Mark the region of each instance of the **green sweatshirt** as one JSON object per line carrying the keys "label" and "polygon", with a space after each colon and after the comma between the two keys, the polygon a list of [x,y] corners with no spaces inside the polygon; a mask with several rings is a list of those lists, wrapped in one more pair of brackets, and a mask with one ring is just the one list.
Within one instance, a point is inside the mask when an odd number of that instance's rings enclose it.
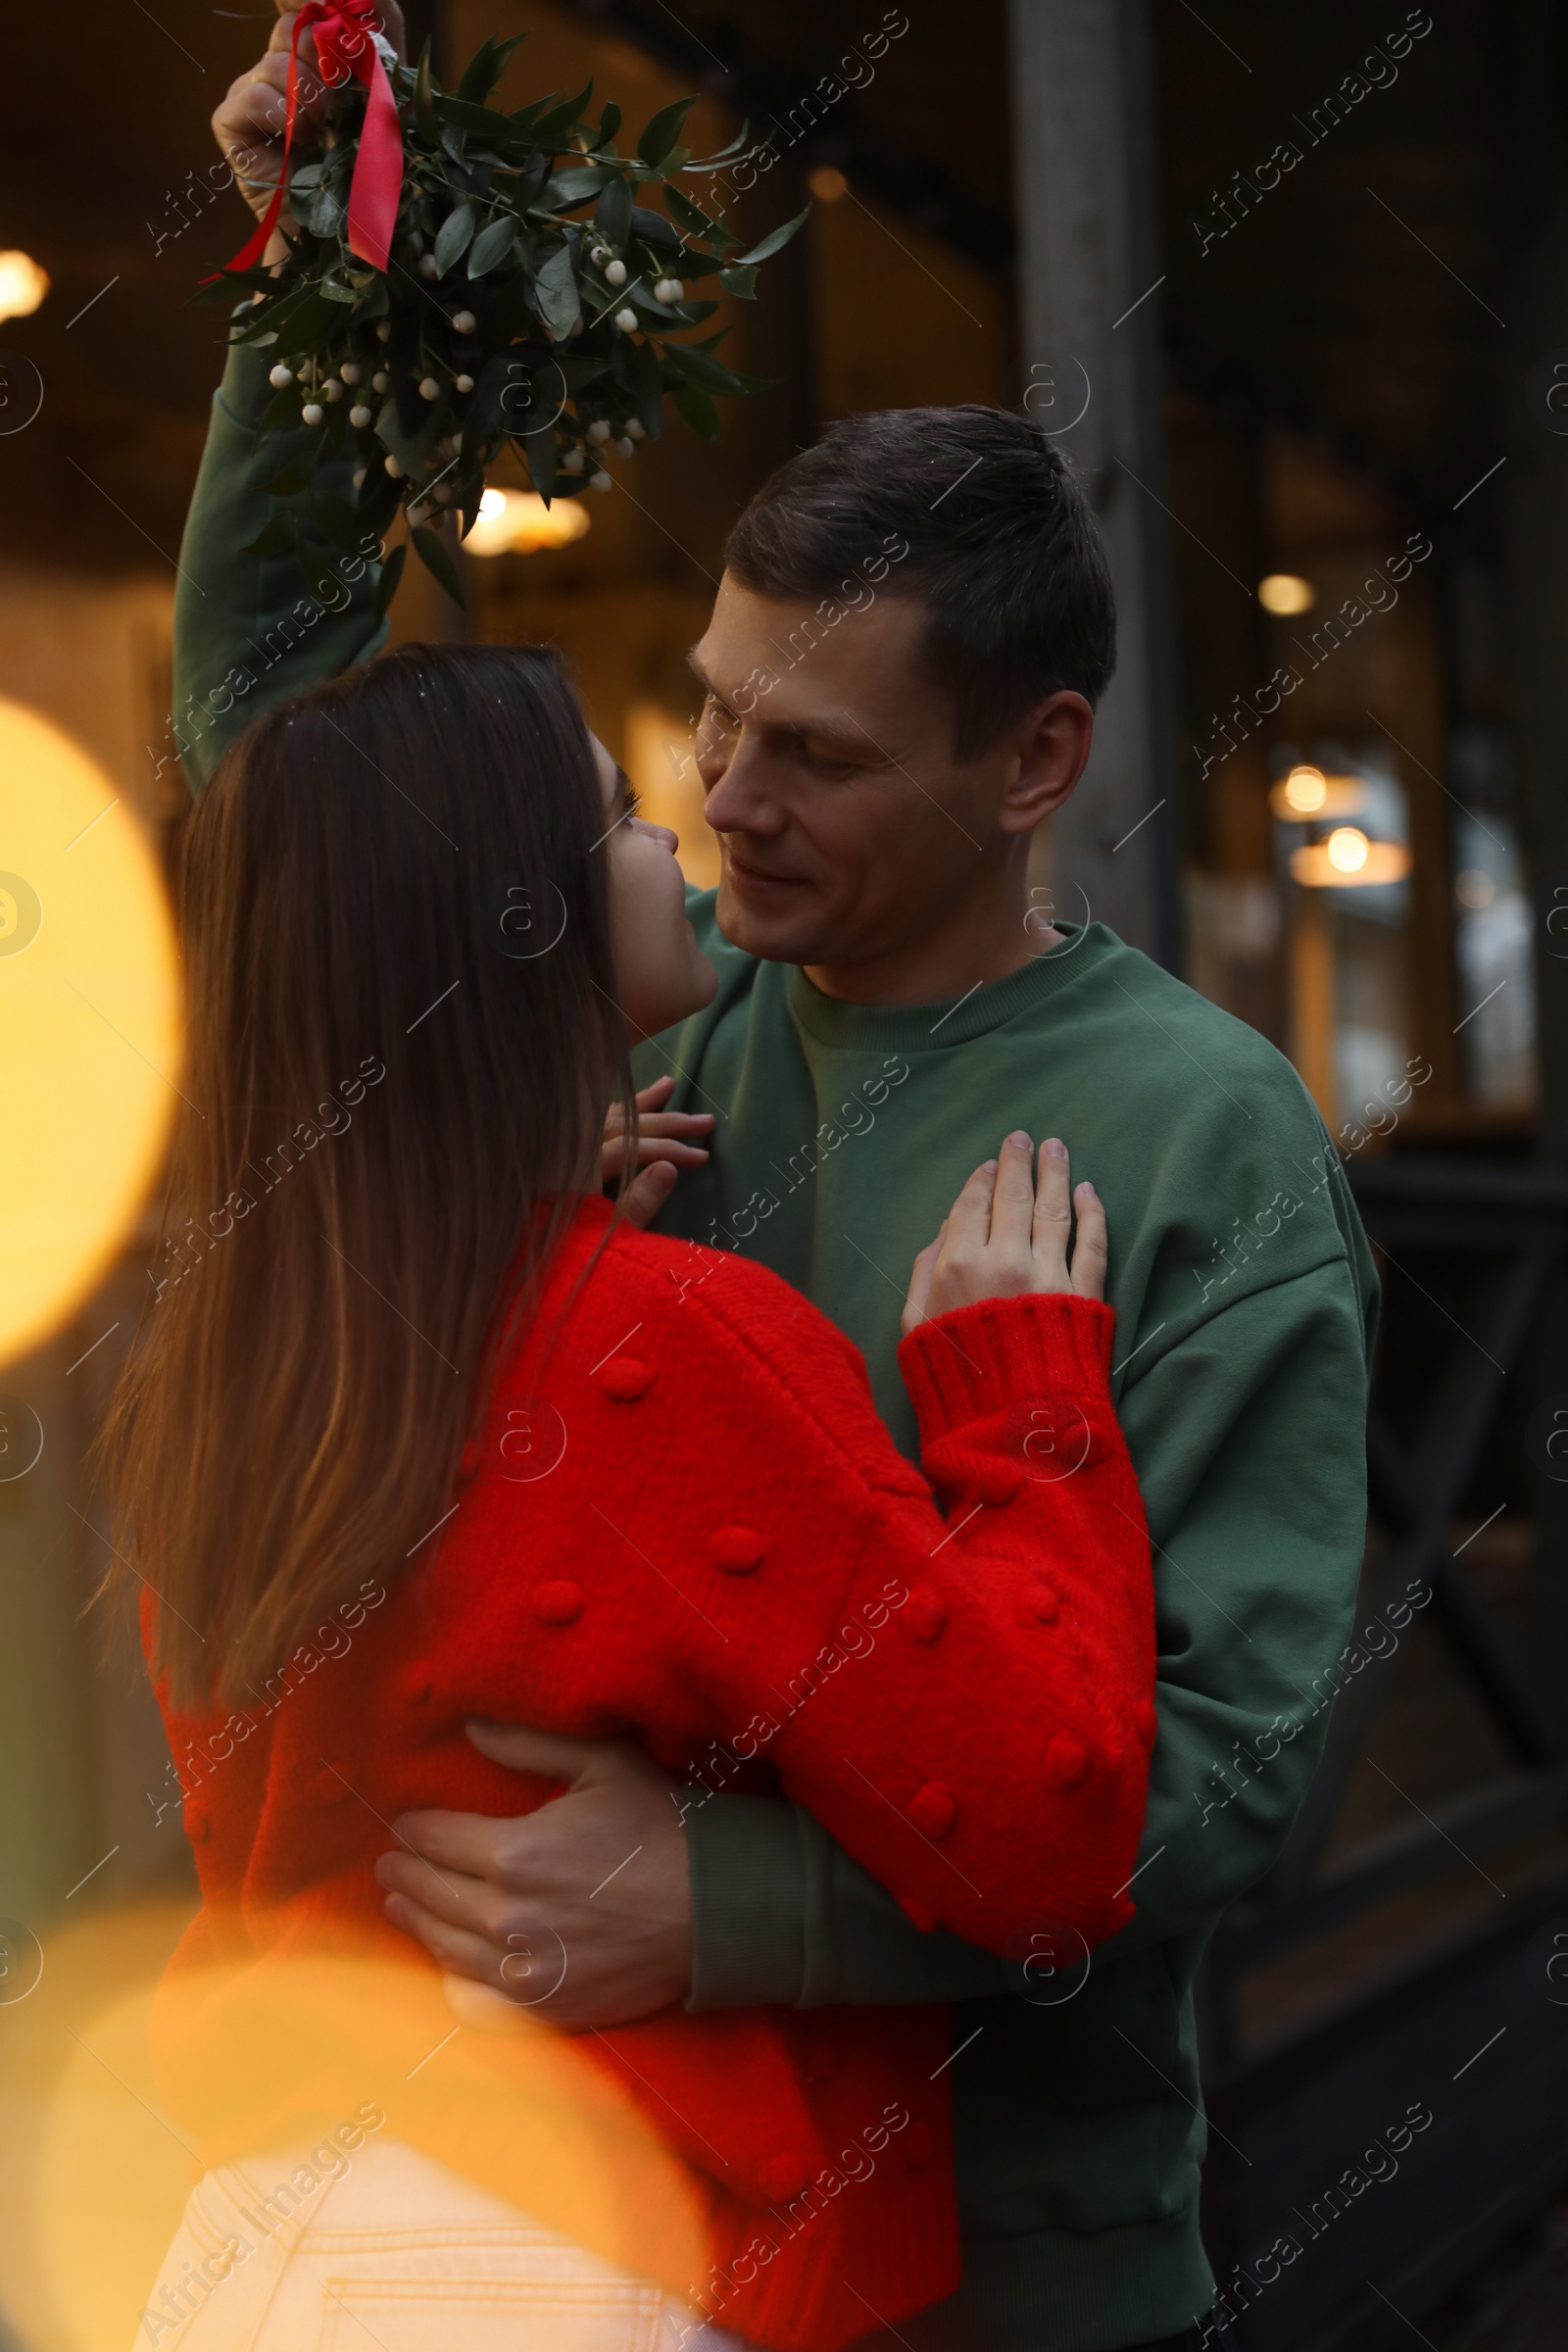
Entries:
{"label": "green sweatshirt", "polygon": [[[1363,1419],[1376,1278],[1337,1157],[1298,1076],[1267,1044],[1093,923],[1007,978],[947,1004],[870,1009],[826,999],[797,970],[751,959],[721,939],[710,895],[689,909],[721,983],[711,1007],[639,1053],[639,1080],[676,1071],[675,1105],[718,1113],[710,1166],[681,1179],[662,1225],[759,1257],[813,1298],[862,1348],[884,1417],[910,1452],[915,1429],[895,1364],[907,1268],[970,1170],[1014,1126],[1062,1137],[1106,1202],[1117,1333],[1114,1388],[1155,1543],[1160,1722],[1131,1926],[1089,1964],[1022,1977],[947,1934],[927,1935],[799,1808],[771,1797],[715,1792],[687,1816],[695,1885],[694,2007],[953,2000],[954,2101],[966,2278],[958,2296],[902,2329],[910,2342],[942,2352],[1115,2352],[1187,2328],[1213,2291],[1197,2226],[1203,2136],[1191,1984],[1216,1918],[1277,1856],[1323,1743],[1326,1677],[1348,1635],[1364,1532]],[[175,670],[182,698],[269,642],[298,588],[232,555],[262,520],[249,418],[266,394],[247,355],[220,398],[183,553]],[[368,579],[247,690],[270,698],[376,648]],[[237,698],[186,754],[195,782],[245,711]],[[1041,1461],[1071,1474],[1071,1432],[1045,1430]]]}

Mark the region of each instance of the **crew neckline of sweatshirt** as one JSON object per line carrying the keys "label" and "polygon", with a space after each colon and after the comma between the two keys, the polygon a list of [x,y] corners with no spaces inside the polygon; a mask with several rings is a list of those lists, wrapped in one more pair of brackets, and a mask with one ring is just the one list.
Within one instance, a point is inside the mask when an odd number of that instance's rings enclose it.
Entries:
{"label": "crew neckline of sweatshirt", "polygon": [[1105,924],[1072,925],[1056,925],[1066,936],[1062,943],[995,982],[954,998],[912,1004],[869,1005],[827,996],[798,967],[792,972],[791,1008],[799,1027],[822,1046],[907,1054],[944,1051],[1002,1028],[1061,992],[1121,943]]}

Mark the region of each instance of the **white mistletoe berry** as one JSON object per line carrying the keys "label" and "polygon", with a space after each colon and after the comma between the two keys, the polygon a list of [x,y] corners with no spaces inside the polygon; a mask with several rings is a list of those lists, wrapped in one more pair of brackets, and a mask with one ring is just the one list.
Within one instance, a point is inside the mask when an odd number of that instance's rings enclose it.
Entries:
{"label": "white mistletoe berry", "polygon": [[373,420],[373,412],[369,407],[363,404],[358,404],[351,409],[349,419],[351,425],[357,430],[363,430],[368,427]]}
{"label": "white mistletoe berry", "polygon": [[612,486],[612,478],[608,471],[601,469],[589,477],[589,486],[597,491],[608,492]]}
{"label": "white mistletoe berry", "polygon": [[307,360],[300,365],[298,371],[299,380],[303,383],[308,384],[314,383],[316,376],[316,365],[314,361]]}
{"label": "white mistletoe berry", "polygon": [[623,435],[614,439],[613,446],[619,455],[629,458],[635,452],[635,443],[628,437]]}
{"label": "white mistletoe berry", "polygon": [[384,462],[384,467],[387,474],[394,479],[401,478],[405,470],[401,463],[395,455],[388,454]]}
{"label": "white mistletoe berry", "polygon": [[634,441],[639,441],[646,436],[646,429],[638,418],[627,419],[625,427],[626,435]]}
{"label": "white mistletoe berry", "polygon": [[611,427],[608,421],[596,418],[587,428],[587,439],[596,446],[601,446],[611,438]]}
{"label": "white mistletoe berry", "polygon": [[562,469],[567,473],[576,474],[583,472],[585,460],[583,450],[579,447],[573,447],[566,455],[562,463]]}
{"label": "white mistletoe berry", "polygon": [[653,289],[655,298],[667,306],[682,303],[685,298],[685,290],[682,280],[667,277],[658,280]]}
{"label": "white mistletoe berry", "polygon": [[438,273],[438,268],[433,254],[426,254],[420,258],[418,265],[419,274],[428,279],[436,277]]}
{"label": "white mistletoe berry", "polygon": [[466,373],[460,373],[455,380],[455,387],[459,393],[466,394],[472,391],[474,383],[473,377]]}
{"label": "white mistletoe berry", "polygon": [[389,320],[383,318],[377,324],[375,330],[377,339],[384,343],[390,339],[391,328]]}
{"label": "white mistletoe berry", "polygon": [[601,244],[595,244],[590,251],[590,259],[594,266],[602,268],[611,258],[609,248]]}
{"label": "white mistletoe berry", "polygon": [[293,370],[280,362],[270,370],[269,383],[275,389],[284,389],[293,379]]}
{"label": "white mistletoe berry", "polygon": [[309,402],[302,408],[302,421],[308,427],[318,427],[323,422],[324,411],[318,403]]}
{"label": "white mistletoe berry", "polygon": [[456,332],[463,336],[470,336],[474,333],[477,321],[474,314],[467,310],[462,310],[453,317],[452,325]]}
{"label": "white mistletoe berry", "polygon": [[357,491],[363,488],[367,475],[367,469],[362,466],[356,470],[352,478],[354,487]]}
{"label": "white mistletoe berry", "polygon": [[321,387],[324,398],[328,403],[339,402],[343,396],[344,387],[341,381],[335,378],[328,378]]}
{"label": "white mistletoe berry", "polygon": [[371,378],[371,390],[378,394],[383,394],[388,390],[389,378],[386,370],[376,370]]}
{"label": "white mistletoe berry", "polygon": [[441,386],[433,376],[427,376],[420,381],[418,388],[420,396],[428,402],[433,402],[440,396]]}
{"label": "white mistletoe berry", "polygon": [[338,372],[343,382],[351,386],[359,382],[362,372],[360,365],[354,361],[349,360],[342,362]]}
{"label": "white mistletoe berry", "polygon": [[450,486],[444,482],[436,484],[432,494],[437,503],[442,505],[450,503],[453,494]]}
{"label": "white mistletoe berry", "polygon": [[638,322],[636,314],[629,306],[615,313],[614,322],[621,331],[629,334],[636,329]]}
{"label": "white mistletoe berry", "polygon": [[627,272],[625,263],[618,259],[612,259],[605,267],[605,274],[607,281],[612,287],[618,288],[626,282]]}

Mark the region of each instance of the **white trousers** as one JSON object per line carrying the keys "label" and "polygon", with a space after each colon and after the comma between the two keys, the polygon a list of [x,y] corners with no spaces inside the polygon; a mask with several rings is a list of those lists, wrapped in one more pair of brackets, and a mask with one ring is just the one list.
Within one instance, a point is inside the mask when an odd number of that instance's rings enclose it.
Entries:
{"label": "white trousers", "polygon": [[368,2139],[333,2178],[305,2194],[286,2185],[311,2153],[303,2147],[278,2149],[209,2173],[193,2191],[136,2333],[138,2352],[152,2345],[188,2352],[748,2352],[737,2337],[699,2323],[658,2284],[632,2275],[528,2217],[402,2141]]}

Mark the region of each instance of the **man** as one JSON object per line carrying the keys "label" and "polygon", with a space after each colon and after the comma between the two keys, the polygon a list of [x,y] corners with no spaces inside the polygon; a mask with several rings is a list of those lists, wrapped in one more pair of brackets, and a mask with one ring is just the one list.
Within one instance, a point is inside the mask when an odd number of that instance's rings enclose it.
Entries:
{"label": "man", "polygon": [[[642,1080],[665,1075],[640,1198],[669,1231],[759,1255],[826,1309],[864,1352],[884,1417],[912,1451],[913,1425],[894,1362],[906,1270],[980,1151],[1010,1126],[1062,1137],[1109,1211],[1118,1402],[1156,1545],[1160,1723],[1133,1925],[1086,1966],[1049,1932],[1010,1967],[943,1934],[924,1934],[799,1807],[725,1790],[729,1757],[681,1786],[628,1747],[584,1743],[569,1792],[521,1822],[415,1815],[381,1867],[391,1914],[456,1971],[528,2000],[540,1944],[568,1954],[544,2014],[591,2028],[668,2006],[953,2001],[953,2087],[966,2273],[960,2294],[900,2334],[929,2352],[1106,2352],[1181,2341],[1213,2293],[1196,2221],[1203,2136],[1191,1981],[1216,1918],[1277,1856],[1322,1743],[1312,1687],[1344,1642],[1363,1541],[1365,1366],[1376,1284],[1334,1151],[1295,1073],[1267,1045],[1097,926],[1056,924],[1028,882],[1029,838],[1079,781],[1113,655],[1113,606],[1093,516],[1058,458],[1023,418],[965,408],[857,417],[788,464],[741,517],[696,669],[707,696],[698,758],[725,862],[720,890],[690,909],[721,985],[710,1010],[642,1050]],[[254,432],[267,390],[258,358],[232,354],[181,554],[175,693],[194,782],[254,705],[376,651],[372,566],[279,642],[283,611],[300,607],[290,559],[237,558],[273,506],[261,492],[289,451]],[[545,1758],[525,1728],[478,1731],[486,1751],[519,1768]],[[1072,1475],[1074,1431],[1041,1427],[1041,1476]],[[254,88],[219,123],[264,136],[273,121]],[[710,1159],[694,1148],[699,1112],[716,1120]]]}

